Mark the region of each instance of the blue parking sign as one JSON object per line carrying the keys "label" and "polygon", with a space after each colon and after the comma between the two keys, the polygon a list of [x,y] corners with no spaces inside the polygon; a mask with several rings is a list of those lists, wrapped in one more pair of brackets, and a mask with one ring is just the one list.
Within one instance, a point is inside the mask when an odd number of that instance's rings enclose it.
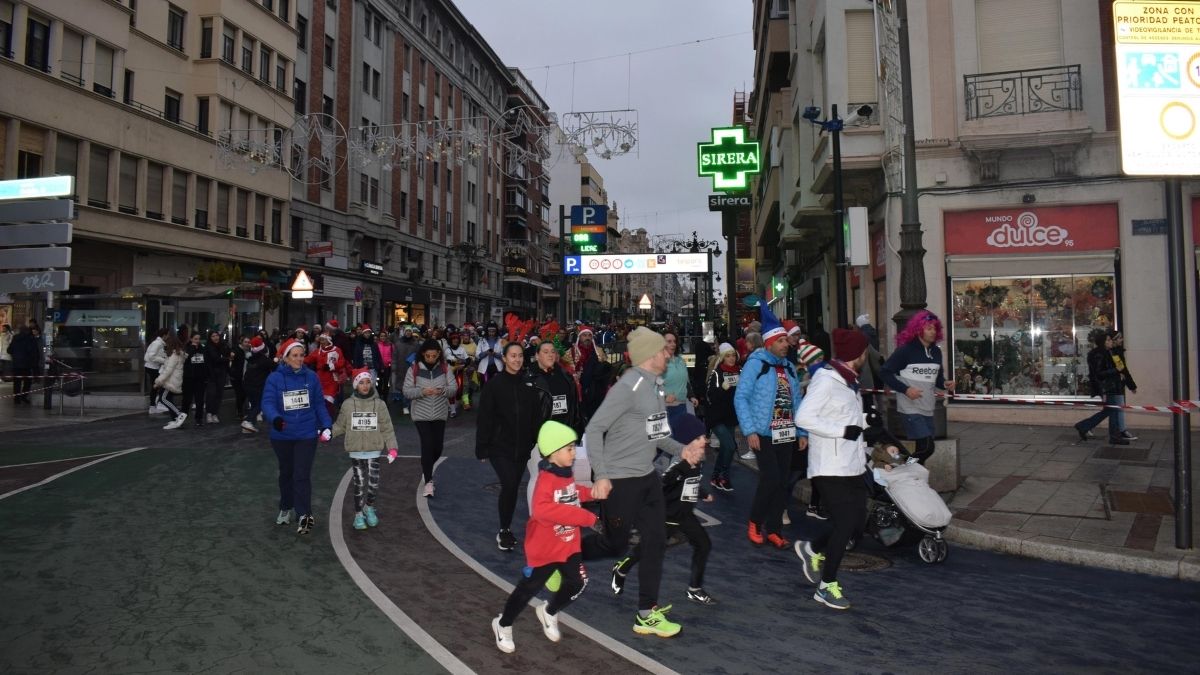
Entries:
{"label": "blue parking sign", "polygon": [[607,225],[607,217],[608,207],[605,205],[575,205],[570,207],[570,225]]}
{"label": "blue parking sign", "polygon": [[581,275],[581,256],[576,255],[576,256],[564,256],[563,273],[565,275]]}

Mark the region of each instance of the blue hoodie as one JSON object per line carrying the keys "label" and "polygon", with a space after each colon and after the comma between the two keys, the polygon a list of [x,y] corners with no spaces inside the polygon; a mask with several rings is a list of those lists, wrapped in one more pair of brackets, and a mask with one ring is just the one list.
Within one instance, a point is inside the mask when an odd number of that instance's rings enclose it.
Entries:
{"label": "blue hoodie", "polygon": [[[273,440],[302,440],[316,438],[320,431],[331,427],[332,423],[327,410],[318,378],[315,372],[304,366],[297,372],[282,362],[267,378],[263,389],[262,404],[263,417],[270,426],[269,437]],[[285,410],[284,401],[285,391],[295,402],[292,410]],[[285,425],[283,431],[276,431],[273,420],[282,416]],[[300,405],[306,400],[307,405]]]}
{"label": "blue hoodie", "polygon": [[[757,434],[769,440],[771,435],[770,426],[773,415],[777,390],[777,383],[773,367],[785,367],[792,394],[792,416],[794,420],[802,398],[800,384],[794,366],[784,357],[776,357],[764,348],[759,348],[749,356],[740,374],[734,398],[734,405],[743,435]],[[797,437],[807,437],[807,432],[798,428]],[[768,372],[763,373],[766,364]]]}

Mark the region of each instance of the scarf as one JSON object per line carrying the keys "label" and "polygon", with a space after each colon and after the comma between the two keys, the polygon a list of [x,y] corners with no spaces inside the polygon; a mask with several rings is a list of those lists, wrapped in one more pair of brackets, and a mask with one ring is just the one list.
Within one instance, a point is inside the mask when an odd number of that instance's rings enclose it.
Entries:
{"label": "scarf", "polygon": [[830,366],[843,377],[849,386],[856,392],[859,390],[858,373],[842,361],[834,359],[829,362]]}

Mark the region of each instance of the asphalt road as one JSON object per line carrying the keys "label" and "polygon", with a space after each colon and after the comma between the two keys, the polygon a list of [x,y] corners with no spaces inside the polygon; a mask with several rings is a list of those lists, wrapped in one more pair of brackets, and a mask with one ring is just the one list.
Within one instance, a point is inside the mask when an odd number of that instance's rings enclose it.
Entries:
{"label": "asphalt road", "polygon": [[[469,412],[450,424],[446,462],[438,469],[438,495],[423,516],[418,510],[416,461],[403,459],[384,469],[380,528],[363,534],[350,529],[348,513],[339,524],[350,556],[385,595],[463,663],[474,671],[631,672],[638,668],[587,636],[591,631],[680,673],[841,671],[902,672],[1092,671],[1177,671],[1192,661],[1191,641],[1200,625],[1200,585],[952,549],[945,565],[925,566],[910,548],[884,549],[866,543],[863,552],[891,564],[881,571],[846,573],[842,581],[855,609],[838,614],[815,603],[793,554],[752,547],[744,538],[744,515],[755,477],[745,470],[735,473],[736,494],[702,508],[722,523],[709,529],[715,547],[706,584],[720,604],[701,608],[683,600],[688,554],[686,546],[669,549],[661,602],[672,602],[685,633],[672,641],[634,636],[630,629],[636,594],[636,578],[618,599],[607,590],[607,562],[588,563],[593,583],[568,613],[583,625],[583,632],[566,629],[562,644],[545,642],[529,609],[517,623],[518,654],[504,656],[492,647],[489,625],[506,593],[466,565],[431,534],[426,517],[445,538],[498,580],[516,581],[524,561],[495,549],[495,477],[472,457],[473,418]],[[0,496],[72,467],[77,471],[0,501],[0,672],[439,672],[443,668],[362,592],[336,557],[325,516],[348,465],[338,443],[322,448],[313,476],[317,531],[306,539],[275,525],[275,462],[264,437],[245,437],[231,424],[167,432],[143,415],[64,428],[6,434],[0,452]],[[400,421],[401,452],[417,450],[414,429]],[[28,465],[142,447],[122,456]]]}

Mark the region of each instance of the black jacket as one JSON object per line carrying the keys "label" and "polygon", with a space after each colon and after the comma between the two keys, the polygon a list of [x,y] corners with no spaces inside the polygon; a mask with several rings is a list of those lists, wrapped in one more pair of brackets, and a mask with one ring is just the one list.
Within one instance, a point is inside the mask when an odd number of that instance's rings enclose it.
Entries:
{"label": "black jacket", "polygon": [[708,493],[703,487],[703,463],[693,466],[683,459],[677,459],[662,476],[662,483],[664,495],[666,520],[668,524],[678,524],[682,518],[692,515],[696,502],[705,497]]}
{"label": "black jacket", "polygon": [[259,352],[251,354],[250,358],[246,360],[246,366],[243,378],[243,386],[247,395],[261,398],[266,379],[275,367],[270,351],[266,349]]}
{"label": "black jacket", "polygon": [[[740,370],[731,373],[722,371],[719,366],[708,377],[706,388],[707,407],[705,420],[710,428],[722,424],[732,427],[736,426],[738,422],[734,404],[737,380],[740,374]],[[722,386],[727,381],[731,383],[727,389]]]}
{"label": "black jacket", "polygon": [[1117,370],[1110,351],[1102,347],[1095,347],[1087,354],[1088,373],[1092,396],[1098,396],[1108,394],[1122,394],[1124,386],[1120,372]]}
{"label": "black jacket", "polygon": [[[574,380],[557,362],[549,372],[544,371],[536,363],[527,370],[533,386],[539,397],[540,407],[539,424],[552,419],[568,425],[580,435],[583,425],[580,416],[578,389]],[[565,402],[566,410],[554,414],[554,404],[557,399],[560,409]]]}
{"label": "black jacket", "polygon": [[12,368],[17,369],[35,369],[41,365],[41,347],[38,341],[28,329],[21,329],[12,339],[7,351],[12,358]]}
{"label": "black jacket", "polygon": [[481,392],[477,414],[476,447],[476,458],[509,457],[523,466],[536,442],[536,435],[540,425],[542,408],[539,395],[524,372],[513,376],[505,371],[491,377]]}
{"label": "black jacket", "polygon": [[206,339],[204,343],[205,360],[209,370],[208,379],[224,382],[229,374],[231,349],[223,342],[213,344]]}
{"label": "black jacket", "polygon": [[207,357],[204,345],[194,346],[189,341],[184,350],[184,379],[187,381],[196,381],[203,382],[207,381],[209,374],[209,368],[207,364]]}

